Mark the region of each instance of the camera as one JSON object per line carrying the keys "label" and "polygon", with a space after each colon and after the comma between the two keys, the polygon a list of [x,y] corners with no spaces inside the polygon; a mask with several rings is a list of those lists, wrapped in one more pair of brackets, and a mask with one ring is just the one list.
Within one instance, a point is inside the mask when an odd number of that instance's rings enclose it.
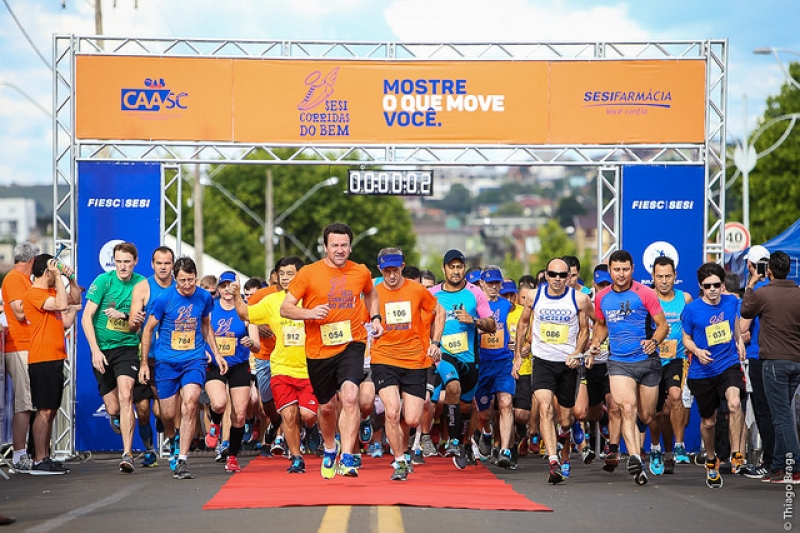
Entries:
{"label": "camera", "polygon": [[765,261],[760,261],[756,264],[756,268],[757,274],[765,278],[766,278],[767,274],[768,263]]}

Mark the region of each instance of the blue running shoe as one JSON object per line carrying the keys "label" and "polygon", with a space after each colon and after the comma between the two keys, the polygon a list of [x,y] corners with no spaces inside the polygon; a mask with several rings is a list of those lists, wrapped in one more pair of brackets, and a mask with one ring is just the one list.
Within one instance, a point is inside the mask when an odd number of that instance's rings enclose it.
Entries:
{"label": "blue running shoe", "polygon": [[336,441],[336,446],[335,451],[331,452],[324,451],[321,465],[321,474],[324,479],[332,479],[336,475],[337,469],[337,458],[340,447],[338,441]]}
{"label": "blue running shoe", "polygon": [[665,470],[665,465],[662,452],[660,451],[650,451],[650,460],[649,469],[653,475],[662,475]]}
{"label": "blue running shoe", "polygon": [[140,464],[141,467],[158,467],[157,458],[157,454],[153,451],[145,452],[143,461]]}
{"label": "blue running shoe", "polygon": [[359,435],[359,439],[362,445],[367,445],[372,439],[373,430],[370,418],[361,421],[360,426]]}
{"label": "blue running shoe", "polygon": [[354,456],[351,454],[342,454],[342,456],[338,466],[338,474],[342,476],[349,477],[358,477],[358,469],[356,465]]}
{"label": "blue running shoe", "polygon": [[572,438],[574,443],[580,445],[584,440],[585,434],[582,422],[576,420],[572,427]]}
{"label": "blue running shoe", "polygon": [[691,464],[690,458],[688,454],[684,444],[677,444],[674,449],[675,460],[676,464]]}
{"label": "blue running shoe", "polygon": [[571,470],[571,466],[570,462],[566,461],[561,464],[561,472],[564,479],[569,478]]}
{"label": "blue running shoe", "polygon": [[172,440],[171,446],[172,446],[169,462],[171,470],[174,472],[177,466],[178,462],[178,458],[180,450],[180,436],[177,432]]}
{"label": "blue running shoe", "polygon": [[379,442],[374,442],[369,445],[368,452],[372,458],[379,458],[383,457],[384,452],[382,447]]}

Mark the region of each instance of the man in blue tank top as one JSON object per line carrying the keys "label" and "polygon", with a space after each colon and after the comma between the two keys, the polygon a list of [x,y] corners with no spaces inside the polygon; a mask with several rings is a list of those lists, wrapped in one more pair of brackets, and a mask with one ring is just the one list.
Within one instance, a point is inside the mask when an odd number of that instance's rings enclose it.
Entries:
{"label": "man in blue tank top", "polygon": [[[681,321],[681,317],[684,307],[693,300],[688,293],[674,288],[677,273],[673,259],[667,256],[660,256],[654,260],[652,272],[656,294],[660,302],[670,328],[669,333],[659,347],[659,353],[662,365],[662,372],[655,418],[650,425],[651,436],[650,469],[653,474],[674,473],[675,463],[689,464],[689,459],[684,442],[684,433],[689,417],[689,410],[684,407],[682,400],[682,394],[687,366]],[[661,450],[661,439],[662,433],[664,438],[664,455]],[[675,444],[673,451],[673,435]]]}

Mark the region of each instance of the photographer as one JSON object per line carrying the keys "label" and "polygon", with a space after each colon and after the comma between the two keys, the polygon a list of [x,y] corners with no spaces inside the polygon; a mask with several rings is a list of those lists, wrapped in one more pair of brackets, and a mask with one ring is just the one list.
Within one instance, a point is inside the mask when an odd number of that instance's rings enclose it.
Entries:
{"label": "photographer", "polygon": [[[792,281],[786,279],[792,262],[786,253],[778,251],[770,255],[765,276],[757,270],[747,284],[741,307],[741,316],[746,319],[759,317],[761,330],[759,337],[760,352],[759,357],[763,362],[763,384],[775,431],[775,445],[769,480],[773,483],[800,483],[800,471],[792,467],[800,455],[800,446],[794,427],[791,400],[800,383],[800,288]],[[754,287],[765,277],[769,279],[769,283],[755,291]]]}

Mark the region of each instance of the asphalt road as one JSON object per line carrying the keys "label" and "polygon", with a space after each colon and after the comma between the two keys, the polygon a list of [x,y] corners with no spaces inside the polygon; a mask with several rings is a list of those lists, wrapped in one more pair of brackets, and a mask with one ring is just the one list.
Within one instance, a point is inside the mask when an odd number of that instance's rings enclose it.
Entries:
{"label": "asphalt road", "polygon": [[[236,532],[255,531],[340,533],[450,532],[469,533],[533,531],[599,533],[610,532],[755,532],[786,531],[800,525],[800,519],[783,517],[787,488],[737,476],[725,476],[723,489],[715,490],[705,487],[703,466],[677,465],[675,475],[651,476],[648,485],[638,487],[623,468],[611,474],[602,471],[598,462],[587,467],[573,459],[572,478],[557,487],[546,484],[546,466],[543,458],[525,457],[516,471],[506,471],[490,465],[490,470],[534,501],[554,509],[552,513],[476,511],[399,507],[317,507],[205,511],[201,508],[219,489],[229,477],[207,452],[200,452],[189,458],[195,480],[175,481],[166,465],[153,469],[138,469],[131,476],[118,473],[118,456],[94,456],[90,461],[70,463],[71,473],[63,476],[12,475],[9,481],[0,478],[0,514],[14,516],[18,523],[2,527],[0,531],[110,533],[157,531],[172,532]],[[243,468],[253,455],[239,457]],[[264,490],[281,490],[278,486],[264,486]],[[413,476],[406,484],[413,488]]]}

